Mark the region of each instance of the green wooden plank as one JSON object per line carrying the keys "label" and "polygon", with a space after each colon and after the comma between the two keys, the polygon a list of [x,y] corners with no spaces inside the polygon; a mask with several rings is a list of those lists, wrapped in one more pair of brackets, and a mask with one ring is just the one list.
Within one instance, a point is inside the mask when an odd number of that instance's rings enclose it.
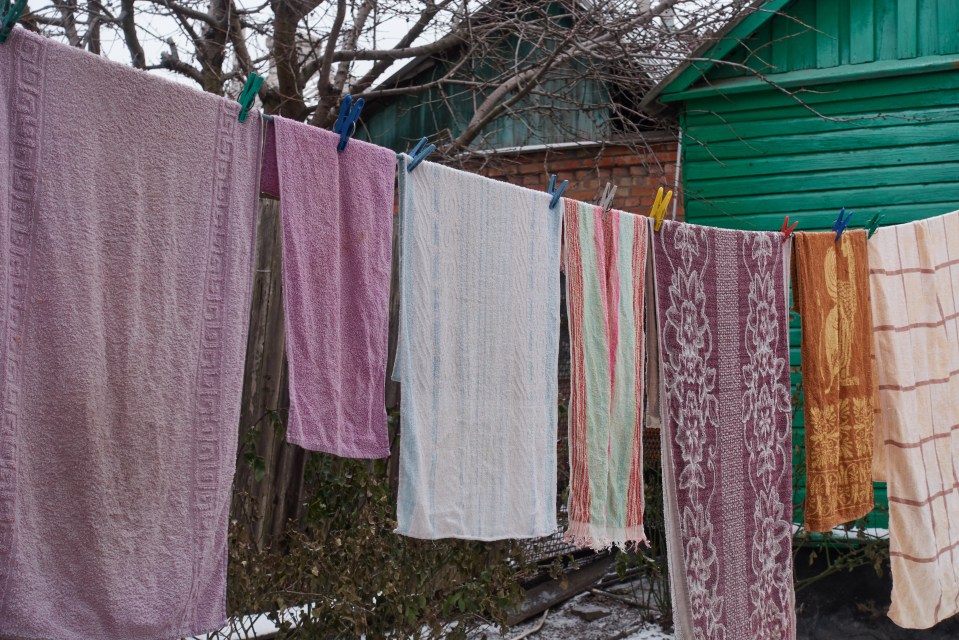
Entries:
{"label": "green wooden plank", "polygon": [[714,125],[688,127],[687,135],[694,139],[715,142],[761,138],[778,134],[818,134],[836,131],[848,131],[870,128],[913,126],[919,124],[953,122],[959,121],[959,109],[954,104],[943,107],[919,109],[887,109],[876,112],[834,115],[823,114],[824,118],[807,113],[803,116],[773,120],[763,120],[759,119]]}
{"label": "green wooden plank", "polygon": [[840,65],[848,65],[850,62],[850,39],[849,16],[850,12],[848,0],[843,0],[836,3],[839,9],[839,47]]}
{"label": "green wooden plank", "polygon": [[839,11],[838,2],[819,2],[815,4],[816,13],[816,26],[819,31],[816,35],[816,51],[817,57],[816,64],[817,68],[828,68],[840,65],[840,57],[839,42],[840,36]]}
{"label": "green wooden plank", "polygon": [[792,154],[822,152],[833,150],[838,151],[868,147],[891,147],[922,144],[932,144],[956,141],[959,137],[959,128],[952,122],[914,124],[907,126],[898,126],[859,128],[853,130],[828,132],[815,135],[806,134],[771,136],[743,141],[738,140],[690,145],[686,157],[691,161],[716,159],[723,161],[739,158],[752,158],[764,156],[777,156],[785,152]]}
{"label": "green wooden plank", "polygon": [[959,1],[955,0],[939,0],[938,13],[938,27],[939,53],[954,53],[959,52]]}
{"label": "green wooden plank", "polygon": [[817,115],[850,119],[872,117],[878,114],[888,114],[894,116],[901,112],[920,111],[944,106],[954,109],[959,103],[959,89],[951,88],[944,88],[940,90],[916,90],[906,94],[865,96],[850,100],[837,100],[816,105],[816,114],[812,114],[806,106],[797,104],[768,108],[759,107],[748,110],[733,111],[725,110],[716,111],[699,108],[703,101],[694,101],[686,105],[690,131],[702,126],[720,125],[727,127],[740,123],[765,122],[790,119],[807,119]]}
{"label": "green wooden plank", "polygon": [[[859,212],[850,225],[854,227],[864,224],[867,216],[877,213],[884,214],[884,223],[893,224],[917,219],[923,211],[925,216],[938,215],[959,209],[959,181],[913,187],[892,186],[875,188],[863,186],[826,192],[808,192],[801,198],[780,194],[724,200],[701,200],[693,193],[687,192],[686,216],[688,221],[722,227],[773,230],[779,230],[784,216],[789,215],[791,221],[798,219],[803,230],[830,228],[841,206]],[[909,206],[916,212],[910,214]]]}
{"label": "green wooden plank", "polygon": [[897,56],[902,60],[918,56],[918,37],[919,33],[918,12],[918,0],[899,0],[897,7]]}
{"label": "green wooden plank", "polygon": [[[921,75],[942,72],[954,72],[959,60],[959,54],[950,54],[939,56],[930,56],[905,60],[882,60],[827,69],[813,69],[792,71],[780,74],[771,74],[764,78],[733,78],[677,93],[663,94],[660,98],[660,102],[669,103],[710,97],[729,100],[732,95],[769,92],[773,82],[779,95],[791,101],[797,100],[795,94],[787,93],[781,89],[800,89],[819,88],[828,93],[836,93],[836,84],[845,87],[854,86],[862,81],[878,78],[914,77]],[[816,95],[803,92],[802,99],[807,102]]]}
{"label": "green wooden plank", "polygon": [[791,39],[790,58],[791,69],[808,69],[817,67],[817,40],[816,5],[821,3],[811,0],[802,0],[789,8],[790,12],[795,18],[791,28],[797,34]]}
{"label": "green wooden plank", "polygon": [[918,56],[928,56],[940,54],[939,44],[938,23],[938,0],[918,0],[918,19],[917,21],[919,30],[918,43]]}
{"label": "green wooden plank", "polygon": [[[778,231],[785,214],[780,212],[765,214],[763,218],[753,215],[739,215],[705,216],[695,215],[690,221],[701,225],[752,230]],[[801,228],[807,231],[828,231],[837,216],[839,209],[831,207],[817,212],[803,212],[797,217],[794,211],[790,217],[791,222],[799,218]],[[900,213],[895,219],[889,218],[892,224],[900,224],[917,219],[916,213],[922,213],[921,217],[930,217],[959,209],[959,200],[946,203],[928,203],[912,205],[910,210]],[[861,228],[872,214],[877,213],[884,214],[884,224],[889,210],[879,206],[871,207],[857,207],[848,209],[856,214],[855,223],[851,228]]]}
{"label": "green wooden plank", "polygon": [[793,30],[794,21],[788,16],[777,16],[771,22],[772,30],[771,53],[770,58],[773,68],[772,73],[781,73],[793,70],[790,64],[790,51],[794,43]]}
{"label": "green wooden plank", "polygon": [[722,163],[711,161],[685,162],[682,169],[699,181],[752,176],[757,179],[770,175],[780,175],[806,172],[813,166],[817,172],[850,168],[881,167],[893,165],[905,165],[915,161],[917,157],[929,156],[943,162],[959,162],[959,143],[944,143],[936,145],[919,145],[890,148],[885,147],[860,149],[852,151],[838,151],[815,154],[787,155],[772,157],[728,160]]}
{"label": "green wooden plank", "polygon": [[875,16],[875,41],[876,59],[898,59],[897,48],[898,16],[898,3],[894,0],[875,0],[874,8]]}
{"label": "green wooden plank", "polygon": [[778,176],[726,178],[710,180],[697,180],[695,186],[697,197],[714,200],[739,197],[744,194],[754,197],[765,195],[785,195],[798,198],[809,192],[844,189],[850,185],[868,185],[872,188],[876,188],[959,181],[959,162],[947,163],[936,162],[927,164],[923,162],[915,164],[859,169],[851,169]]}
{"label": "green wooden plank", "polygon": [[875,14],[873,0],[855,0],[850,3],[849,10],[850,64],[857,64],[875,61]]}

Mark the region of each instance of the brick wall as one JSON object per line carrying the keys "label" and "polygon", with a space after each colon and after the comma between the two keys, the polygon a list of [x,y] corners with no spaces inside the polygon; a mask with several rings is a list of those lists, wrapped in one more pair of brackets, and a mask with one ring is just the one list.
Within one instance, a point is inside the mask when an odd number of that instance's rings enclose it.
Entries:
{"label": "brick wall", "polygon": [[[676,141],[661,138],[655,141],[648,140],[636,145],[612,145],[501,153],[464,167],[468,170],[535,190],[546,190],[551,172],[557,174],[558,183],[565,179],[571,181],[563,195],[586,202],[594,202],[601,196],[607,181],[617,185],[614,208],[644,215],[648,214],[658,188],[674,189],[677,151]],[[677,219],[682,219],[682,204],[681,197],[677,207]],[[668,218],[672,210],[671,203],[666,213]]]}

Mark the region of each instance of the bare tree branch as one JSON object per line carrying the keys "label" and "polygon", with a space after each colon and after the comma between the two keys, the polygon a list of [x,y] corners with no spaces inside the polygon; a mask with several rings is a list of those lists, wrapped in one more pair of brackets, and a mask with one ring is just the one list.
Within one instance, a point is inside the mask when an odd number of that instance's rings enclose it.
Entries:
{"label": "bare tree branch", "polygon": [[134,5],[134,0],[121,0],[121,5],[120,22],[122,29],[125,42],[131,56],[131,64],[137,68],[144,69],[146,65],[146,57],[142,45],[140,44],[135,22]]}
{"label": "bare tree branch", "polygon": [[330,120],[330,112],[335,108],[333,98],[337,89],[331,84],[330,73],[335,49],[346,14],[346,0],[337,0],[337,12],[329,33],[325,50],[320,68],[318,82],[318,106],[311,119],[311,124],[318,126]]}

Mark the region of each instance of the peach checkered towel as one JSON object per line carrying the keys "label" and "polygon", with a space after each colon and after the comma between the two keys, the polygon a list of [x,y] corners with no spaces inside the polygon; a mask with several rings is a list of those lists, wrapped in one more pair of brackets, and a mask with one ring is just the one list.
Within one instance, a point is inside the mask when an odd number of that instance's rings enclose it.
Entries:
{"label": "peach checkered towel", "polygon": [[959,612],[959,432],[959,230],[959,210],[939,217],[883,228],[868,242],[880,408],[877,419],[883,442],[890,509],[890,550],[893,585],[890,619],[905,628],[928,628]]}

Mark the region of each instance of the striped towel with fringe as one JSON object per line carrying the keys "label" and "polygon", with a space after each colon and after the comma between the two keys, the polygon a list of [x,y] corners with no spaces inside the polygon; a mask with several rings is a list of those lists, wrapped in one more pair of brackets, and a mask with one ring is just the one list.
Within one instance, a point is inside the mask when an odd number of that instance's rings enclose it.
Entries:
{"label": "striped towel with fringe", "polygon": [[597,548],[646,542],[643,524],[642,444],[645,343],[644,333],[647,232],[646,218],[614,210],[604,213],[600,207],[568,200],[565,204],[567,299],[571,349],[572,384],[569,417],[570,474],[568,539],[578,545]]}

